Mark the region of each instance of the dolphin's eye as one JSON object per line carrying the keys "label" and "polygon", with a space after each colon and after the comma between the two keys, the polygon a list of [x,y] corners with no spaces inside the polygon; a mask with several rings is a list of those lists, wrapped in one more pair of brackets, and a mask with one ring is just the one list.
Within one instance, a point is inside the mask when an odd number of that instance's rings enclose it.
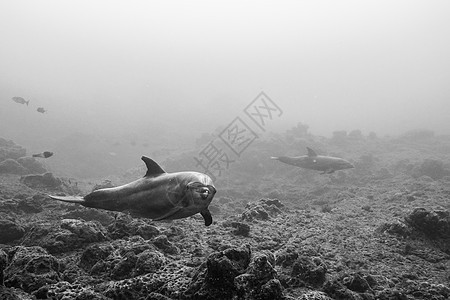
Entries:
{"label": "dolphin's eye", "polygon": [[214,195],[216,193],[216,189],[211,185],[206,186],[203,184],[199,182],[192,182],[188,184],[186,188],[197,194],[198,193],[203,200],[207,199],[210,195]]}
{"label": "dolphin's eye", "polygon": [[203,187],[199,189],[199,193],[200,193],[202,199],[207,199],[210,193],[209,189],[205,187]]}

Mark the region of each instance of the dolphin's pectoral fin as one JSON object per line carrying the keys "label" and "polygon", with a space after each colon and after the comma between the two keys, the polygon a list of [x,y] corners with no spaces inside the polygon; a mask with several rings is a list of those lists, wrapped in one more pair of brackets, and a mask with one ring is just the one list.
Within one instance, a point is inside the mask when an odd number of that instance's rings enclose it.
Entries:
{"label": "dolphin's pectoral fin", "polygon": [[205,226],[208,226],[212,224],[212,217],[210,212],[207,208],[200,212],[200,213],[204,219],[205,223]]}

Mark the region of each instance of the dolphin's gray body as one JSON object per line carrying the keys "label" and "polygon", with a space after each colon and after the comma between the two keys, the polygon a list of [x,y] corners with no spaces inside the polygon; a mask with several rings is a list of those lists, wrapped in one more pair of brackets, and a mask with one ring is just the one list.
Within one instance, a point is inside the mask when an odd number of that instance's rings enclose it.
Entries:
{"label": "dolphin's gray body", "polygon": [[307,147],[308,154],[304,156],[292,157],[283,156],[277,157],[270,157],[273,159],[278,160],[284,163],[307,169],[315,170],[324,172],[321,174],[329,174],[334,172],[334,171],[352,168],[355,168],[352,164],[344,159],[335,157],[317,155],[313,149]]}
{"label": "dolphin's gray body", "polygon": [[149,218],[156,220],[167,220],[185,218],[193,215],[199,213],[204,217],[206,227],[212,223],[212,217],[208,209],[208,207],[216,192],[215,188],[210,177],[204,174],[196,172],[188,172],[166,173],[155,161],[143,155],[142,159],[145,163],[148,170],[144,177],[132,182],[118,187],[99,189],[83,197],[75,196],[50,196],[51,198],[62,201],[72,203],[77,203],[86,207],[97,208],[114,211],[125,211],[134,216]]}

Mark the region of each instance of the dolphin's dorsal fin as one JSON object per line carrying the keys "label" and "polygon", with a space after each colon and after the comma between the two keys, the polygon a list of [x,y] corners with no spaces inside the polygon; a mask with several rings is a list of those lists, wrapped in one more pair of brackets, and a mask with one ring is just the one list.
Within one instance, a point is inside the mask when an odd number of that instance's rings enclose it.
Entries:
{"label": "dolphin's dorsal fin", "polygon": [[143,160],[147,167],[147,171],[145,175],[145,177],[150,176],[150,177],[154,177],[164,173],[166,173],[155,161],[145,156],[142,156],[141,159]]}
{"label": "dolphin's dorsal fin", "polygon": [[307,156],[308,155],[310,157],[316,157],[317,155],[315,151],[308,147],[306,147],[308,152]]}

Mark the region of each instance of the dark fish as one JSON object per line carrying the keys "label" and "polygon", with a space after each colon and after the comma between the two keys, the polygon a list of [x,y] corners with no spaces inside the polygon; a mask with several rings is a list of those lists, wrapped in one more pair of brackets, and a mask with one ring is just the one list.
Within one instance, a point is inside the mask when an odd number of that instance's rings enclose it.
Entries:
{"label": "dark fish", "polygon": [[284,163],[307,169],[322,171],[322,174],[329,174],[334,172],[334,171],[352,168],[355,168],[351,163],[344,159],[335,157],[318,155],[312,149],[307,147],[308,154],[304,156],[292,157],[283,156],[277,157],[271,157],[271,159],[278,160]]}
{"label": "dark fish", "polygon": [[185,218],[193,215],[199,213],[203,216],[206,227],[212,223],[212,217],[208,208],[216,192],[211,179],[208,175],[196,172],[186,172],[166,173],[155,161],[143,155],[142,159],[145,163],[147,167],[147,172],[144,177],[132,182],[118,187],[99,189],[83,197],[77,196],[49,196],[53,199],[71,203],[75,203],[80,204],[86,207],[97,208],[113,211],[125,211],[134,216],[148,218],[156,220],[168,220]]}
{"label": "dark fish", "polygon": [[46,111],[43,107],[39,107],[38,109],[37,107],[37,111],[41,113],[45,113]]}
{"label": "dark fish", "polygon": [[12,100],[17,103],[22,104],[26,104],[28,106],[30,101],[28,100],[27,102],[24,98],[20,97],[12,97]]}
{"label": "dark fish", "polygon": [[37,154],[34,154],[31,156],[36,157],[47,158],[52,156],[53,154],[53,152],[45,151],[45,152]]}

